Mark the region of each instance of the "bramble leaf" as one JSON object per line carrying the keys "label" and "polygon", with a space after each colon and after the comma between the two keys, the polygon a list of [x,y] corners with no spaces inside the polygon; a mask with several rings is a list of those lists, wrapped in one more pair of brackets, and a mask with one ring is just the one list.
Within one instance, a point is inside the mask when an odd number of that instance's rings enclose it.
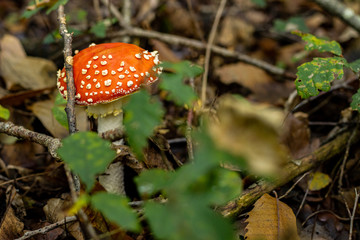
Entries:
{"label": "bramble leaf", "polygon": [[301,37],[304,42],[305,40],[306,44],[305,49],[310,51],[311,50],[317,50],[321,52],[330,52],[338,56],[342,56],[342,51],[341,47],[339,43],[335,41],[330,41],[318,38],[315,36],[311,34],[307,33],[303,33],[299,31],[293,31],[292,33]]}
{"label": "bramble leaf", "polygon": [[331,85],[330,84],[335,78],[340,80],[343,76],[343,67],[345,63],[344,59],[340,57],[332,57],[330,58],[314,58],[311,62],[307,62],[298,67],[297,78],[295,81],[296,88],[299,94],[302,98],[306,98],[318,95],[319,91],[317,90],[326,91],[330,90]]}
{"label": "bramble leaf", "polygon": [[128,137],[128,141],[134,152],[138,157],[141,157],[143,148],[147,145],[147,139],[153,132],[155,127],[161,123],[164,112],[160,102],[156,99],[150,97],[149,93],[143,90],[141,90],[131,96],[129,100],[124,107],[125,112],[124,121],[125,128]]}
{"label": "bramble leaf", "polygon": [[360,112],[360,89],[358,89],[357,93],[356,93],[352,96],[352,100],[351,105],[350,105],[353,110],[356,110]]}
{"label": "bramble leaf", "polygon": [[91,197],[91,201],[94,207],[99,210],[109,219],[124,228],[128,230],[135,231],[139,231],[140,227],[138,222],[136,213],[130,208],[128,204],[128,200],[125,196],[121,196],[105,192],[101,192],[96,194]]}
{"label": "bramble leaf", "polygon": [[331,177],[330,179],[329,175],[320,172],[316,172],[312,174],[310,179],[308,182],[309,186],[309,190],[312,191],[317,191],[322,189],[326,187],[331,181]]}
{"label": "bramble leaf", "polygon": [[54,106],[52,109],[52,113],[53,113],[55,119],[63,126],[68,129],[68,122],[67,115],[64,109],[67,102],[59,93],[56,97],[55,101]]}
{"label": "bramble leaf", "polygon": [[113,160],[116,154],[110,147],[110,142],[102,139],[94,132],[78,132],[62,140],[62,147],[59,148],[57,152],[64,161],[70,168],[74,173],[79,175],[81,179],[86,185],[87,192],[91,189],[93,185],[95,180],[95,176],[100,173],[104,172],[109,163]]}

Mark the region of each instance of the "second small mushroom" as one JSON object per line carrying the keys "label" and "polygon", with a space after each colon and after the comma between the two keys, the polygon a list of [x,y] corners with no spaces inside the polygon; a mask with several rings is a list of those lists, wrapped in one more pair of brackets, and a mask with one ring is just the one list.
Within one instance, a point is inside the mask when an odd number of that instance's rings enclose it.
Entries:
{"label": "second small mushroom", "polygon": [[[87,106],[87,111],[88,115],[98,119],[98,133],[101,134],[110,130],[123,128],[123,115],[122,110],[123,98],[139,90],[142,84],[148,85],[158,80],[158,76],[162,71],[162,67],[158,66],[160,63],[157,51],[150,52],[132,44],[124,43],[106,43],[97,45],[93,44],[76,54],[73,59],[73,73],[76,91],[75,98],[75,104]],[[66,73],[65,68],[58,71],[57,78],[57,86],[62,96],[67,97]],[[125,190],[110,190],[112,192],[123,191]]]}

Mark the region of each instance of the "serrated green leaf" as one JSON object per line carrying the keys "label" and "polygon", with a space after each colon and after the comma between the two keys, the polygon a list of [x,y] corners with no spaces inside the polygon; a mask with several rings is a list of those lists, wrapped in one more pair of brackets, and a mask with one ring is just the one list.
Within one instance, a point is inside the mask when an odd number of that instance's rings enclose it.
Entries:
{"label": "serrated green leaf", "polygon": [[326,174],[319,172],[313,173],[308,183],[309,185],[309,190],[312,191],[317,191],[322,189],[326,187],[331,181],[330,177]]}
{"label": "serrated green leaf", "polygon": [[57,0],[52,6],[47,9],[46,14],[50,14],[52,11],[57,10],[60,5],[66,5],[68,1],[69,0]]}
{"label": "serrated green leaf", "polygon": [[292,33],[301,37],[304,42],[305,40],[306,44],[305,49],[308,50],[317,50],[321,52],[330,52],[338,56],[342,56],[342,51],[341,47],[339,43],[335,41],[330,41],[318,38],[312,34],[299,32],[300,31],[293,31]]}
{"label": "serrated green leaf", "polygon": [[146,147],[148,137],[151,136],[156,126],[160,125],[164,112],[160,102],[156,98],[151,98],[149,94],[144,90],[142,90],[132,95],[131,94],[129,101],[125,104],[124,109],[125,113],[124,120],[124,124],[126,132],[128,137],[128,141],[134,152],[138,157],[141,157],[143,148]]}
{"label": "serrated green leaf", "polygon": [[149,196],[165,188],[169,183],[169,177],[170,179],[169,173],[161,169],[153,169],[146,171],[142,172],[140,176],[135,179],[135,180],[137,184],[139,193],[142,195]]}
{"label": "serrated green leaf", "polygon": [[0,105],[0,118],[7,120],[9,119],[10,115],[10,111],[6,108],[4,108],[4,107]]}
{"label": "serrated green leaf", "polygon": [[178,74],[168,73],[164,73],[160,76],[162,80],[159,86],[162,89],[168,92],[169,93],[168,98],[174,101],[177,105],[181,106],[188,105],[188,106],[192,104],[197,98],[196,94],[193,89],[189,86],[184,84],[183,81],[182,76]]}
{"label": "serrated green leaf", "polygon": [[128,204],[128,200],[126,197],[108,193],[104,192],[101,192],[96,194],[91,197],[91,201],[94,207],[103,213],[105,217],[127,230],[139,232],[140,228],[136,213],[130,208]]}
{"label": "serrated green leaf", "polygon": [[330,84],[335,78],[340,80],[343,76],[344,59],[340,57],[332,57],[330,58],[315,58],[310,62],[305,63],[298,67],[297,78],[295,81],[296,88],[299,94],[302,98],[306,98],[318,95],[319,91],[318,90],[326,91],[330,90],[331,86]]}
{"label": "serrated green leaf", "polygon": [[110,147],[110,142],[102,139],[94,132],[78,132],[62,140],[62,146],[57,151],[60,156],[75,174],[79,175],[81,180],[85,183],[87,191],[91,189],[95,181],[95,176],[100,173],[104,172],[109,163],[113,160],[116,154]]}
{"label": "serrated green leaf", "polygon": [[104,22],[102,21],[100,21],[98,22],[94,25],[91,27],[90,32],[94,34],[97,37],[101,38],[105,38],[106,36],[107,27],[106,26]]}

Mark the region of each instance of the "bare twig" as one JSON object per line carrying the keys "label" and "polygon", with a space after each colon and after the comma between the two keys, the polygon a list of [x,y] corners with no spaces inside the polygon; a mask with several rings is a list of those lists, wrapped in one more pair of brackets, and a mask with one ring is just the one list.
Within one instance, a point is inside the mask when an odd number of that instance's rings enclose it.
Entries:
{"label": "bare twig", "polygon": [[356,15],[354,11],[353,10],[349,8],[341,2],[337,0],[312,0],[319,5],[324,9],[330,13],[338,17],[353,28],[358,32],[360,33],[360,16]]}
{"label": "bare twig", "polygon": [[339,216],[337,214],[330,210],[326,210],[327,209],[323,210],[319,210],[310,214],[311,215],[308,215],[302,224],[302,226],[304,226],[308,220],[312,218],[314,216],[320,213],[329,213],[336,217],[338,219],[342,221],[349,221],[350,219],[351,218],[347,218]]}
{"label": "bare twig", "polygon": [[353,226],[355,216],[358,203],[359,198],[359,194],[356,188],[354,189],[355,193],[355,198],[354,205],[352,211],[352,213],[350,217],[350,225],[349,236],[349,240],[353,239],[352,238]]}
{"label": "bare twig", "polygon": [[[353,131],[350,137],[347,145],[346,148],[342,163],[341,167],[340,168],[340,174],[338,184],[338,189],[340,190],[342,188],[343,174],[344,176],[345,167],[349,154],[349,152],[352,140],[354,138],[356,131]],[[356,130],[358,127],[358,123],[356,126]]]}
{"label": "bare twig", "polygon": [[206,47],[205,58],[204,67],[204,71],[202,79],[201,98],[203,108],[206,104],[206,98],[207,80],[208,76],[210,59],[212,47],[216,34],[219,23],[227,1],[225,0],[221,0],[211,29]]}
{"label": "bare twig", "polygon": [[307,188],[302,200],[298,209],[295,215],[295,216],[299,216],[298,215],[300,212],[305,202],[307,196],[309,192],[309,188]]}
{"label": "bare twig", "polygon": [[64,12],[64,8],[61,4],[58,9],[59,31],[61,35],[64,39],[64,55],[67,83],[67,104],[65,110],[67,114],[70,134],[77,132],[76,126],[75,107],[74,109],[75,101],[75,95],[76,91],[74,81],[72,63],[73,65],[72,48],[72,33],[69,33],[66,28],[66,21]]}
{"label": "bare twig", "polygon": [[5,133],[8,135],[23,139],[40,144],[41,145],[47,147],[51,156],[59,160],[59,156],[58,156],[56,151],[61,145],[60,139],[55,138],[29,130],[21,126],[16,125],[11,122],[0,122],[0,132]]}
{"label": "bare twig", "polygon": [[288,195],[295,187],[302,179],[310,173],[311,172],[307,172],[301,176],[287,191],[286,193],[279,197],[279,201],[280,200]]}
{"label": "bare twig", "polygon": [[15,239],[16,240],[25,240],[30,238],[36,235],[41,234],[45,234],[50,231],[63,225],[77,221],[77,220],[76,216],[70,216],[60,221],[38,229],[31,231],[26,232],[22,237]]}
{"label": "bare twig", "polygon": [[[131,0],[123,0],[123,4],[122,11],[124,23],[125,24],[129,26],[131,25]],[[123,36],[122,39],[123,42],[128,43],[130,42],[130,37],[128,36]]]}

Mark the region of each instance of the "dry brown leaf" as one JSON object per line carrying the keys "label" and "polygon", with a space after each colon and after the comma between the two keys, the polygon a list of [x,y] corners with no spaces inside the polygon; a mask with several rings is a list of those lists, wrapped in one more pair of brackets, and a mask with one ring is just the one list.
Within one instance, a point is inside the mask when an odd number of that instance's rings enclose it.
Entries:
{"label": "dry brown leaf", "polygon": [[54,63],[46,59],[39,58],[35,57],[30,57],[24,56],[24,50],[21,45],[18,39],[7,34],[6,37],[3,37],[0,42],[1,51],[0,54],[0,61],[1,63],[0,68],[1,74],[5,81],[7,89],[15,90],[19,88],[32,89],[37,89],[55,86],[56,82],[56,67]]}
{"label": "dry brown leaf", "polygon": [[274,198],[267,194],[265,194],[254,204],[254,208],[249,212],[249,216],[247,220],[248,224],[246,228],[247,230],[245,235],[248,240],[262,239],[267,240],[290,239],[295,240],[299,239],[297,232],[296,219],[294,214],[291,208],[284,203]]}
{"label": "dry brown leaf", "polygon": [[245,21],[237,17],[233,17],[229,16],[224,19],[221,27],[221,31],[218,35],[217,43],[218,41],[218,43],[227,47],[235,47],[236,44],[240,42],[247,46],[253,44],[254,42],[253,35],[254,31],[254,27]]}
{"label": "dry brown leaf", "polygon": [[237,83],[243,86],[248,89],[253,93],[252,98],[261,101],[272,102],[276,102],[279,98],[283,98],[288,97],[289,93],[292,91],[293,85],[290,87],[285,84],[276,82],[273,80],[271,76],[261,69],[244,63],[239,62],[234,64],[229,64],[219,68],[214,72],[220,79],[224,84]]}
{"label": "dry brown leaf", "polygon": [[9,207],[4,216],[3,217],[0,229],[0,239],[15,239],[21,236],[23,231],[24,225],[15,215],[14,211],[12,207]]}
{"label": "dry brown leaf", "polygon": [[308,126],[308,116],[306,113],[298,112],[294,114],[289,114],[286,118],[283,127],[283,131],[281,135],[281,142],[289,148],[291,154],[294,159],[298,159],[305,156],[309,154],[318,147],[320,143],[319,139],[315,139],[312,143],[311,138],[310,130]]}
{"label": "dry brown leaf", "polygon": [[210,123],[209,128],[211,136],[219,147],[228,151],[237,156],[245,157],[252,173],[263,175],[274,175],[279,176],[282,172],[283,166],[287,161],[288,154],[283,146],[279,143],[279,133],[284,117],[283,112],[279,109],[263,104],[252,104],[244,99],[235,96],[227,95],[219,99],[219,107],[217,112],[218,120]]}
{"label": "dry brown leaf", "polygon": [[[71,198],[69,194],[63,193],[65,194],[62,194],[61,198],[55,198],[49,199],[47,203],[43,208],[45,214],[47,219],[50,223],[54,223],[63,220],[67,215],[65,211],[71,207]],[[75,223],[67,224],[66,227],[67,231],[69,231],[72,236],[77,240],[84,240],[84,235],[83,237],[79,222],[73,222]]]}
{"label": "dry brown leaf", "polygon": [[[52,111],[53,106],[54,108],[54,101],[52,100],[45,100],[47,101],[36,102],[32,105],[29,107],[35,115],[42,123],[49,132],[55,137],[63,138],[64,137],[68,135],[68,130],[61,125],[59,123],[54,117]],[[81,131],[86,131],[88,126],[87,121],[87,116],[85,111],[84,108],[79,107],[79,108],[76,107],[75,109],[78,129]]]}

